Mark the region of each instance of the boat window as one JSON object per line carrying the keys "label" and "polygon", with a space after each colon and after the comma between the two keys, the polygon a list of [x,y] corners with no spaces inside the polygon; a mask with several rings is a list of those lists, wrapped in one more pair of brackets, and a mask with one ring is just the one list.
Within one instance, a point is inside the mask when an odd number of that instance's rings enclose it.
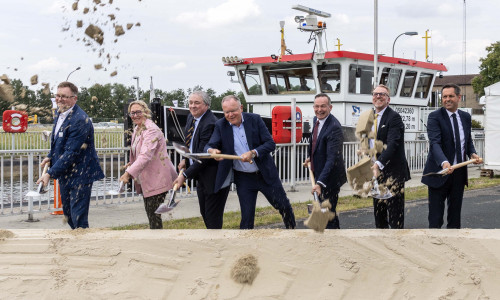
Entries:
{"label": "boat window", "polygon": [[373,72],[374,70],[373,66],[368,66],[356,64],[351,64],[349,68],[349,93],[362,94],[371,94],[374,80]]}
{"label": "boat window", "polygon": [[341,65],[337,63],[333,64],[324,63],[317,66],[318,73],[318,77],[320,84],[321,92],[328,93],[340,93],[340,81]]}
{"label": "boat window", "polygon": [[402,72],[402,70],[400,69],[384,67],[382,72],[380,80],[380,83],[386,85],[390,90],[390,96],[395,96],[397,93],[397,91],[399,84]]}
{"label": "boat window", "polygon": [[421,73],[419,79],[415,96],[415,98],[419,98],[426,99],[428,96],[433,77],[433,74],[427,73]]}
{"label": "boat window", "polygon": [[241,77],[246,90],[247,95],[262,95],[262,90],[260,82],[260,77],[257,69],[247,68],[249,69],[246,69],[240,70],[240,79]]}
{"label": "boat window", "polygon": [[411,97],[413,93],[413,90],[417,75],[417,71],[406,71],[404,78],[403,84],[400,95],[402,97]]}
{"label": "boat window", "polygon": [[315,85],[312,73],[312,68],[310,64],[299,64],[283,65],[275,65],[263,67],[267,94],[293,94],[308,93],[312,94],[316,93]]}

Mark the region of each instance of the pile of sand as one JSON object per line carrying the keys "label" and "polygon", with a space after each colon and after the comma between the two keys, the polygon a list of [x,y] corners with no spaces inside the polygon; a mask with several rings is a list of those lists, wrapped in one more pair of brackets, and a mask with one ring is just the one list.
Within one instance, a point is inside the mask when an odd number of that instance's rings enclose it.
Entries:
{"label": "pile of sand", "polygon": [[[42,230],[13,230],[0,241],[0,287],[2,298],[57,299],[69,294],[72,299],[333,299],[495,299],[500,293],[497,272],[500,268],[500,230],[330,230],[320,235],[310,230],[161,230],[113,231],[92,229],[72,231]],[[230,276],[235,266],[246,256],[245,265],[257,268],[252,283],[238,283]]]}

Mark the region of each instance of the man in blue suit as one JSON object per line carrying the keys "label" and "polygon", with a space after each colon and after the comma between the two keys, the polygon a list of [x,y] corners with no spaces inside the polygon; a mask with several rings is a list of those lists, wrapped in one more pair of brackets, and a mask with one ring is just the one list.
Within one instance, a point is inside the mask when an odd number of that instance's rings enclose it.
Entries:
{"label": "man in blue suit", "polygon": [[326,94],[322,93],[315,96],[313,108],[316,116],[313,120],[313,134],[308,149],[309,156],[303,164],[310,163],[316,182],[312,192],[316,192],[323,200],[328,200],[331,205],[330,210],[335,213],[334,219],[328,222],[326,229],[339,229],[339,219],[336,212],[336,208],[338,200],[338,194],[342,185],[347,181],[344,161],[343,158],[343,136],[341,126],[338,120],[331,114],[332,106],[330,97]]}
{"label": "man in blue suit", "polygon": [[424,174],[431,172],[437,172],[448,167],[448,175],[438,177],[424,176],[421,181],[428,186],[429,202],[429,212],[428,216],[429,228],[441,228],[444,222],[445,201],[447,201],[448,208],[447,213],[447,228],[461,228],[461,210],[464,186],[468,184],[467,167],[454,169],[451,165],[463,162],[467,156],[480,162],[472,141],[471,134],[471,115],[457,109],[461,100],[460,89],[456,84],[448,84],[443,86],[441,91],[443,107],[429,114],[427,126],[427,130],[430,148],[426,164],[424,168]]}
{"label": "man in blue suit", "polygon": [[270,153],[275,150],[275,144],[261,117],[252,113],[243,113],[243,107],[239,99],[232,94],[223,98],[222,103],[225,119],[220,119],[216,122],[214,131],[209,141],[205,147],[205,151],[216,154],[221,153],[241,156],[242,160],[220,160],[215,182],[214,193],[229,185],[233,174],[241,209],[241,215],[240,229],[254,229],[254,223],[257,192],[262,192],[272,206],[280,212],[286,228],[294,229],[296,224],[293,210],[282,185],[278,172]]}
{"label": "man in blue suit", "polygon": [[77,100],[78,89],[73,83],[63,82],[58,85],[57,95],[55,95],[58,108],[58,113],[56,117],[51,140],[51,149],[48,155],[41,163],[42,167],[49,162],[50,166],[49,171],[37,180],[37,184],[41,182],[46,186],[51,178],[59,180],[63,212],[71,229],[89,227],[88,215],[92,185],[94,181],[104,178],[103,174],[94,145],[94,129],[91,121],[85,112],[76,104]]}

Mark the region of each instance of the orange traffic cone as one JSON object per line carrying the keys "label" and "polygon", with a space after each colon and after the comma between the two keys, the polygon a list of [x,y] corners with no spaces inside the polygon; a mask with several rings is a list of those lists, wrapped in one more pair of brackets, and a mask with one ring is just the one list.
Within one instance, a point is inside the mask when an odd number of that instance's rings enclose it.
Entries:
{"label": "orange traffic cone", "polygon": [[57,180],[54,180],[54,211],[51,212],[52,215],[61,215],[63,214],[62,207],[62,203],[61,198],[59,185]]}

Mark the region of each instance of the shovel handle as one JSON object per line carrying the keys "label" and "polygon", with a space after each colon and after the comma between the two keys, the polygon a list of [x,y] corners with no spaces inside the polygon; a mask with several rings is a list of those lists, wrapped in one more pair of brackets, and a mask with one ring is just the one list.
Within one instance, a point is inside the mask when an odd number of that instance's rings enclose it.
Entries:
{"label": "shovel handle", "polygon": [[[460,168],[464,166],[466,166],[472,163],[475,163],[476,161],[476,159],[470,159],[470,160],[460,163],[456,164],[452,166],[454,170],[455,169]],[[480,163],[482,163],[482,158],[479,158]]]}
{"label": "shovel handle", "polygon": [[316,184],[314,175],[312,170],[311,169],[311,165],[309,161],[307,164],[307,166],[309,173],[311,184],[313,189]]}
{"label": "shovel handle", "polygon": [[44,167],[42,172],[42,176],[41,174],[42,177],[47,172],[49,163],[47,162]]}
{"label": "shovel handle", "polygon": [[[241,157],[236,155],[222,154],[210,154],[210,157],[213,158],[218,158],[234,160],[242,160],[242,158]],[[250,164],[253,164],[253,161],[250,161]]]}

